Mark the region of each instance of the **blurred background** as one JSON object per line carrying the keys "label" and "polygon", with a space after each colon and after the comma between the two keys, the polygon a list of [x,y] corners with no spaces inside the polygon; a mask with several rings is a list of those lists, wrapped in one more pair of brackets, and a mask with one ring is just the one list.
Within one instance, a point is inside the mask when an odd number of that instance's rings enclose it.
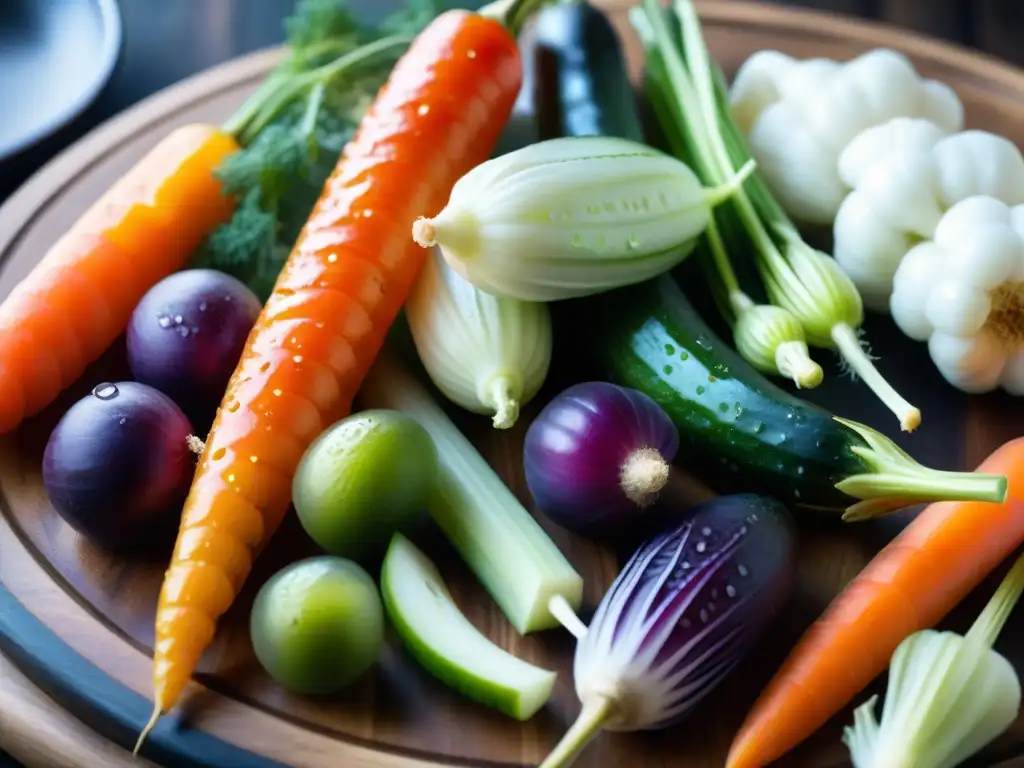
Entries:
{"label": "blurred background", "polygon": [[[73,6],[109,3],[120,15],[119,53],[111,75],[92,102],[54,133],[0,161],[0,203],[50,158],[101,122],[168,85],[226,60],[279,42],[282,38],[282,22],[295,0],[0,0],[0,103],[11,104],[7,91],[26,99],[24,78],[18,78],[19,69],[10,62],[32,65],[32,56],[52,58],[42,92],[35,83],[30,96],[36,106],[59,104],[82,90],[74,71],[55,54],[72,55],[65,36],[86,28],[87,19],[75,20]],[[974,48],[1024,67],[1024,0],[788,0],[779,4],[812,7],[890,23]],[[371,16],[383,16],[401,0],[350,0],[350,6]],[[0,120],[13,132],[20,114],[8,108],[0,111]],[[60,22],[55,27],[35,18],[45,8]],[[468,0],[453,5],[477,6],[481,3]]]}

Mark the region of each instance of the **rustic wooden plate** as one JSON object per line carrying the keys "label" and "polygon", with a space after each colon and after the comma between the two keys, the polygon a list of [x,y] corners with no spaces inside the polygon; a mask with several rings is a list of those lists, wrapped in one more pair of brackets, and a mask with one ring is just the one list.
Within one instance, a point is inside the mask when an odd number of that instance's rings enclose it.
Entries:
{"label": "rustic wooden plate", "polygon": [[[495,641],[528,659],[558,668],[562,673],[551,705],[526,724],[516,724],[459,698],[417,668],[395,642],[390,642],[376,670],[346,695],[317,700],[292,696],[275,687],[253,659],[247,635],[248,604],[259,585],[281,565],[314,549],[292,521],[281,530],[249,580],[245,593],[224,620],[185,707],[161,722],[144,749],[145,757],[165,765],[258,766],[535,766],[578,710],[571,683],[571,642],[566,632],[519,638],[441,540],[429,542],[466,613]],[[114,559],[82,542],[50,509],[40,482],[40,454],[50,429],[66,408],[98,381],[125,374],[120,350],[115,348],[54,406],[0,444],[0,649],[25,675],[82,720],[116,743],[129,747],[148,717],[153,613],[164,561],[159,558]],[[106,124],[53,161],[0,210],[0,297],[6,294],[81,211],[167,131],[188,121],[217,121],[231,112],[279,57],[273,50],[231,62],[165,91]],[[824,527],[802,533],[799,587],[788,611],[758,650],[687,723],[655,735],[605,735],[579,760],[579,766],[721,766],[731,737],[749,705],[799,633],[909,516],[911,511],[881,523]],[[712,51],[729,73],[757,48],[774,47],[802,57],[817,55],[846,58],[873,46],[892,46],[908,53],[923,73],[950,82],[966,104],[968,124],[1002,133],[1024,147],[1024,73],[971,53],[890,29],[766,5],[706,2],[700,6]],[[922,427],[912,436],[896,435],[895,421],[856,384],[830,370],[827,382],[810,399],[885,430],[926,463],[945,468],[972,468],[999,443],[1024,431],[1024,402],[997,395],[969,398],[947,386],[930,365],[925,348],[902,339],[886,318],[870,318],[867,330],[888,377],[925,412]],[[457,417],[504,479],[527,501],[521,470],[521,440],[534,408],[510,434],[491,431],[484,419]],[[593,605],[614,576],[617,564],[611,554],[547,525],[587,581],[587,601]],[[849,765],[838,731],[850,719],[847,711],[779,764],[831,768]],[[990,766],[1017,756],[1024,742],[1024,718],[973,765]],[[1000,647],[1024,672],[1024,620],[1017,616],[1006,630]],[[641,54],[625,19],[625,0],[606,0],[626,43],[633,72],[638,72]],[[946,624],[961,629],[992,590],[992,578]],[[106,765],[110,755],[90,743],[82,745],[81,765]],[[36,737],[45,756],[47,724],[40,722]],[[538,403],[565,383],[552,380]]]}

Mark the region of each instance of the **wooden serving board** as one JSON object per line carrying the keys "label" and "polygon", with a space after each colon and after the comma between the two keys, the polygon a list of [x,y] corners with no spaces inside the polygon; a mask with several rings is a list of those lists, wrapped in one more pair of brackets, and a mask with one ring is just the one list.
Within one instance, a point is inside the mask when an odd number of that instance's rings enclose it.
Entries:
{"label": "wooden serving board", "polygon": [[[532,720],[521,725],[460,698],[420,670],[392,637],[374,671],[346,694],[317,700],[290,695],[274,685],[254,660],[247,633],[249,605],[257,589],[278,567],[315,549],[291,518],[258,563],[241,598],[225,617],[185,705],[158,725],[142,754],[161,765],[417,768],[446,765],[506,767],[536,765],[579,711],[571,680],[572,638],[557,630],[520,639],[442,540],[428,542],[465,613],[490,637],[519,656],[561,671],[553,701]],[[150,713],[150,665],[154,610],[166,555],[114,559],[81,541],[51,510],[40,482],[40,456],[50,430],[67,407],[96,383],[127,375],[119,348],[115,348],[55,405],[0,444],[0,649],[6,658],[0,668],[4,742],[36,765],[119,765]],[[220,66],[147,100],[94,132],[50,163],[0,210],[0,296],[4,296],[80,213],[171,128],[192,121],[220,121],[238,105],[280,57],[275,49]],[[731,738],[755,696],[798,635],[913,512],[869,524],[819,526],[801,533],[799,585],[790,607],[754,654],[684,724],[657,734],[602,735],[577,763],[582,768],[633,766],[721,767]],[[699,5],[712,51],[729,74],[753,51],[771,46],[795,55],[846,58],[873,46],[905,50],[922,72],[953,85],[966,105],[968,125],[1000,132],[1024,147],[1024,73],[968,52],[886,28],[772,6],[718,1]],[[807,397],[842,414],[882,429],[927,464],[948,469],[973,469],[997,444],[1024,432],[1024,402],[1000,395],[968,398],[945,384],[931,365],[926,349],[901,337],[887,318],[869,318],[866,328],[885,375],[924,412],[923,424],[913,436],[899,435],[894,419],[860,386],[828,367],[826,383]],[[510,433],[494,432],[485,419],[456,414],[458,421],[525,504],[529,502],[521,470],[522,434],[540,405],[567,382],[552,380]],[[595,604],[617,572],[613,554],[544,523],[587,581],[587,604]],[[838,736],[849,710],[778,764],[797,768],[839,768],[850,763]],[[1024,717],[972,766],[1011,765],[1024,751]],[[633,73],[639,73],[641,51],[626,20],[625,0],[605,0],[625,41]],[[1024,672],[1024,621],[1017,611],[999,646]],[[963,629],[994,588],[996,573],[945,624]],[[83,737],[76,755],[62,720],[69,712],[110,741]],[[53,697],[58,713],[40,703],[40,690]]]}

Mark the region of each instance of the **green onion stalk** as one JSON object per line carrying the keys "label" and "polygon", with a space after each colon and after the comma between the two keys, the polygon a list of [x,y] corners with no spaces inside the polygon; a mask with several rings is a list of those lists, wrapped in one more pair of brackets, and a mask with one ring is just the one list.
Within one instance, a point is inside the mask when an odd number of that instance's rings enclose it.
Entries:
{"label": "green onion stalk", "polygon": [[[912,431],[920,424],[921,412],[902,397],[880,374],[863,348],[858,334],[864,315],[862,300],[854,285],[831,257],[809,246],[769,192],[759,174],[750,175],[739,192],[714,213],[719,232],[736,236],[730,250],[734,253],[751,252],[771,303],[797,320],[809,345],[838,351],[848,368],[860,377],[899,419],[903,431]],[[644,88],[665,133],[687,152],[687,159],[704,184],[715,184],[716,179],[733,177],[736,165],[748,163],[752,156],[729,110],[723,77],[710,59],[695,10],[690,0],[673,0],[672,12],[662,8],[656,0],[642,0],[642,5],[631,10],[630,19],[647,49],[648,70]]]}

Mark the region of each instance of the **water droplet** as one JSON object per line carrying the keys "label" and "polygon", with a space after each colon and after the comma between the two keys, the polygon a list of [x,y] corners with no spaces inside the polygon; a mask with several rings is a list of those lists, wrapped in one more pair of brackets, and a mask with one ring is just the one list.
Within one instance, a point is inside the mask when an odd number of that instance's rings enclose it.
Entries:
{"label": "water droplet", "polygon": [[681,568],[684,570],[688,570],[691,566],[691,564],[687,561],[683,561],[681,564]]}
{"label": "water droplet", "polygon": [[607,239],[605,235],[599,233],[594,239],[594,243],[596,248],[601,249],[605,248],[607,243]]}
{"label": "water droplet", "polygon": [[640,247],[641,243],[639,239],[635,234],[631,234],[627,241],[627,247],[630,249],[635,249]]}
{"label": "water droplet", "polygon": [[746,534],[748,529],[747,529],[746,525],[742,525],[739,529],[739,535],[742,535],[741,536]]}
{"label": "water droplet", "polygon": [[467,58],[471,59],[475,59],[477,54],[476,54],[475,50],[468,50],[466,56],[467,54]]}
{"label": "water droplet", "polygon": [[806,468],[802,465],[801,465],[797,467],[797,474],[800,475],[804,475],[806,471]]}
{"label": "water droplet", "polygon": [[325,323],[321,321],[319,321],[314,324],[314,328],[320,329],[324,329],[325,327]]}
{"label": "water droplet", "polygon": [[427,104],[421,104],[417,110],[417,114],[421,116],[426,115],[430,112],[430,106]]}
{"label": "water droplet", "polygon": [[702,553],[706,551],[707,546],[704,541],[698,541],[695,548],[698,553]]}
{"label": "water droplet", "polygon": [[199,328],[194,326],[190,328],[192,335],[195,335],[199,333]]}
{"label": "water droplet", "polygon": [[798,489],[794,489],[794,496],[797,500],[801,498],[801,494],[799,490]]}
{"label": "water droplet", "polygon": [[706,388],[702,385],[698,385],[696,388],[696,392],[699,396],[700,395],[704,394]]}
{"label": "water droplet", "polygon": [[791,412],[788,412],[786,417],[789,421],[795,418],[795,413],[794,411],[789,411]]}
{"label": "water droplet", "polygon": [[667,355],[673,355],[675,352],[675,348],[674,346],[670,344],[666,344],[664,348]]}
{"label": "water droplet", "polygon": [[718,408],[722,413],[726,413],[729,409],[729,407],[727,403],[723,402],[719,404]]}
{"label": "water droplet", "polygon": [[184,321],[182,315],[175,315],[173,319],[175,324],[180,324]]}
{"label": "water droplet", "polygon": [[715,604],[713,601],[709,601],[707,605],[707,608],[709,612],[713,613],[715,610]]}
{"label": "water droplet", "polygon": [[708,381],[711,383],[715,382],[716,381],[716,377],[712,375],[709,375],[708,377]]}
{"label": "water droplet", "polygon": [[327,259],[328,263],[332,263],[332,264],[337,262],[338,258],[337,254],[333,253],[332,253],[327,256]]}
{"label": "water droplet", "polygon": [[574,233],[572,237],[571,242],[572,247],[577,248],[581,248],[584,244],[584,240],[582,234],[578,233]]}
{"label": "water droplet", "polygon": [[207,308],[207,303],[205,302],[201,302],[198,308],[200,312],[205,312]]}
{"label": "water droplet", "polygon": [[122,417],[119,421],[119,424],[122,425],[126,424],[126,418]]}
{"label": "water droplet", "polygon": [[601,210],[600,205],[596,204],[589,204],[586,208],[587,213],[594,215],[600,214]]}
{"label": "water droplet", "polygon": [[230,295],[226,295],[224,298],[224,301],[227,302],[231,302],[233,299]]}
{"label": "water droplet", "polygon": [[188,337],[190,333],[190,329],[183,325],[179,325],[177,329],[179,335],[184,338]]}
{"label": "water droplet", "polygon": [[699,616],[702,623],[707,623],[709,616],[707,611],[705,608],[701,608]]}
{"label": "water droplet", "polygon": [[222,447],[215,451],[211,457],[213,461],[220,461],[225,457],[226,453],[226,449]]}
{"label": "water droplet", "polygon": [[726,586],[725,591],[727,596],[731,598],[735,597],[737,593],[736,589],[731,584]]}
{"label": "water droplet", "polygon": [[680,622],[680,626],[684,629],[691,627],[691,622],[689,618],[683,617]]}
{"label": "water droplet", "polygon": [[712,343],[706,337],[702,336],[696,340],[697,345],[703,349],[707,350],[711,350],[713,347]]}
{"label": "water droplet", "polygon": [[713,533],[712,532],[710,528],[705,526],[704,528],[703,526],[701,533],[705,536],[709,536]]}
{"label": "water droplet", "polygon": [[366,208],[362,212],[363,217],[367,218],[371,218],[372,217],[374,213],[373,209]]}
{"label": "water droplet", "polygon": [[754,426],[754,430],[755,434],[759,434],[764,431],[765,425],[761,422],[757,422]]}
{"label": "water droplet", "polygon": [[688,352],[684,351],[682,351],[680,355],[680,359],[685,361],[686,360],[687,360],[689,356]]}
{"label": "water droplet", "polygon": [[251,463],[256,464],[259,462],[259,457],[255,455],[250,455],[249,459]]}
{"label": "water droplet", "polygon": [[169,328],[172,324],[172,319],[168,316],[162,315],[158,317],[158,325],[162,328]]}
{"label": "water droplet", "polygon": [[737,569],[738,572],[741,577],[746,577],[749,573],[748,569],[744,565],[740,564]]}
{"label": "water droplet", "polygon": [[718,594],[718,590],[716,589],[712,589],[711,594],[711,598],[713,599],[717,598]]}
{"label": "water droplet", "polygon": [[673,372],[673,368],[669,365],[665,365],[662,370],[665,375],[671,375]]}
{"label": "water droplet", "polygon": [[259,370],[261,373],[265,373],[270,369],[271,365],[272,364],[268,361],[269,362],[265,362],[260,366]]}
{"label": "water droplet", "polygon": [[303,359],[304,359],[302,355],[294,355],[292,359],[294,363],[299,364],[303,363]]}
{"label": "water droplet", "polygon": [[226,480],[229,484],[231,484],[235,483],[236,479],[236,477],[234,473],[230,473],[232,474],[227,475]]}
{"label": "water droplet", "polygon": [[99,399],[107,401],[116,398],[119,394],[119,390],[115,384],[109,382],[105,382],[98,385],[92,390],[92,394]]}
{"label": "water droplet", "polygon": [[277,388],[273,390],[272,394],[276,397],[281,397],[283,393],[281,389]]}
{"label": "water droplet", "polygon": [[240,404],[237,400],[232,400],[227,406],[227,411],[233,413],[239,410]]}

